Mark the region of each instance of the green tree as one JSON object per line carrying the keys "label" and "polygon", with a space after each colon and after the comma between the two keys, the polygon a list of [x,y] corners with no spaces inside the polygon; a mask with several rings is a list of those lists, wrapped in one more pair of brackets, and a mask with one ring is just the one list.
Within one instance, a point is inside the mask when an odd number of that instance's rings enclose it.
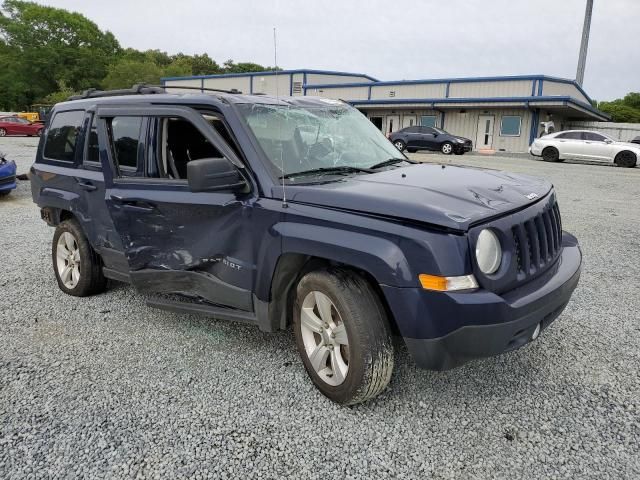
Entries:
{"label": "green tree", "polygon": [[140,61],[127,59],[123,59],[110,66],[107,74],[102,83],[103,89],[116,89],[129,88],[133,85],[139,83],[144,83],[156,85],[160,84],[160,79],[164,74],[162,68],[155,64],[149,61]]}
{"label": "green tree", "polygon": [[597,108],[611,116],[614,122],[627,123],[640,123],[640,93],[634,92],[629,92],[624,98],[615,100],[608,102],[604,101],[597,104]]}
{"label": "green tree", "polygon": [[4,88],[0,92],[0,104],[5,108],[25,108],[36,100],[58,90],[61,84],[72,90],[80,90],[98,85],[107,72],[108,65],[113,62],[120,51],[119,43],[110,32],[102,32],[96,24],[82,15],[55,8],[17,0],[5,0],[0,13],[0,35],[3,45],[0,49],[0,79]]}
{"label": "green tree", "polygon": [[269,71],[276,70],[272,67],[265,67],[256,63],[246,62],[235,63],[233,60],[229,59],[223,65],[224,73],[241,73],[261,71]]}

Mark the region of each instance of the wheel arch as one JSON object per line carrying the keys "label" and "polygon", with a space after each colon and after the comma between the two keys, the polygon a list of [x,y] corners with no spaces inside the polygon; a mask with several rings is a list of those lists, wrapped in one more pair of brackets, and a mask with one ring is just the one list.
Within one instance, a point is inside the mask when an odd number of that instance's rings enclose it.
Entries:
{"label": "wheel arch", "polygon": [[386,314],[392,328],[396,333],[397,327],[395,319],[380,285],[374,276],[368,271],[350,264],[322,257],[290,252],[281,255],[276,266],[271,283],[269,309],[269,320],[272,332],[278,329],[286,329],[292,322],[292,309],[295,298],[296,287],[301,278],[309,272],[322,269],[338,268],[352,272],[364,279],[376,294]]}

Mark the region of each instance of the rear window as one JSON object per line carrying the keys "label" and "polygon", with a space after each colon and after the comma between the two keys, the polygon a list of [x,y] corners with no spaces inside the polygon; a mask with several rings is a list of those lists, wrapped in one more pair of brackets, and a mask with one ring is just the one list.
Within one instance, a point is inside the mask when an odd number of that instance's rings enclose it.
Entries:
{"label": "rear window", "polygon": [[77,140],[84,117],[84,111],[81,110],[77,111],[68,111],[57,113],[52,120],[50,124],[44,148],[44,157],[50,159],[71,162],[75,161],[76,146]]}

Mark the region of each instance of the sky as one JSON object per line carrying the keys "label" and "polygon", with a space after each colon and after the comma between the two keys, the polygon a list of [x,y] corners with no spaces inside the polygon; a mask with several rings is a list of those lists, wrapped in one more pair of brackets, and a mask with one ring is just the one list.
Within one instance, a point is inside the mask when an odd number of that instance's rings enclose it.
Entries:
{"label": "sky", "polygon": [[[367,1],[223,0],[107,0],[103,1],[71,0],[38,0],[43,4],[80,12],[117,37],[123,47],[164,50],[170,53],[206,53],[221,64],[228,59],[274,65],[273,28],[277,29],[278,66],[284,69],[308,68],[365,73],[382,80],[441,78],[480,76],[542,74],[575,79],[586,0],[371,0]],[[621,97],[631,91],[640,91],[640,0],[595,0],[584,87],[593,100],[608,100]]]}

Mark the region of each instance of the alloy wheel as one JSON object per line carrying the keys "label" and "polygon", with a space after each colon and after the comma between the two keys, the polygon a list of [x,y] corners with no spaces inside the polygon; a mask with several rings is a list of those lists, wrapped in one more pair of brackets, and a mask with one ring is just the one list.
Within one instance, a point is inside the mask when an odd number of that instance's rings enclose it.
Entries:
{"label": "alloy wheel", "polygon": [[305,298],[301,307],[301,332],[305,350],[314,371],[328,385],[337,386],[343,383],[347,376],[349,368],[349,343],[346,328],[339,311],[329,297],[320,291],[311,291]]}
{"label": "alloy wheel", "polygon": [[0,137],[2,137],[6,136],[6,130],[1,128],[0,129]]}
{"label": "alloy wheel", "polygon": [[396,141],[394,145],[398,150],[403,151],[405,146],[403,142],[401,141]]}
{"label": "alloy wheel", "polygon": [[446,143],[442,145],[442,153],[447,154],[447,155],[451,153],[453,149],[452,145],[448,143]]}
{"label": "alloy wheel", "polygon": [[80,253],[79,246],[74,236],[68,232],[63,232],[59,237],[56,248],[56,264],[59,277],[66,288],[71,289],[75,288],[80,279]]}

